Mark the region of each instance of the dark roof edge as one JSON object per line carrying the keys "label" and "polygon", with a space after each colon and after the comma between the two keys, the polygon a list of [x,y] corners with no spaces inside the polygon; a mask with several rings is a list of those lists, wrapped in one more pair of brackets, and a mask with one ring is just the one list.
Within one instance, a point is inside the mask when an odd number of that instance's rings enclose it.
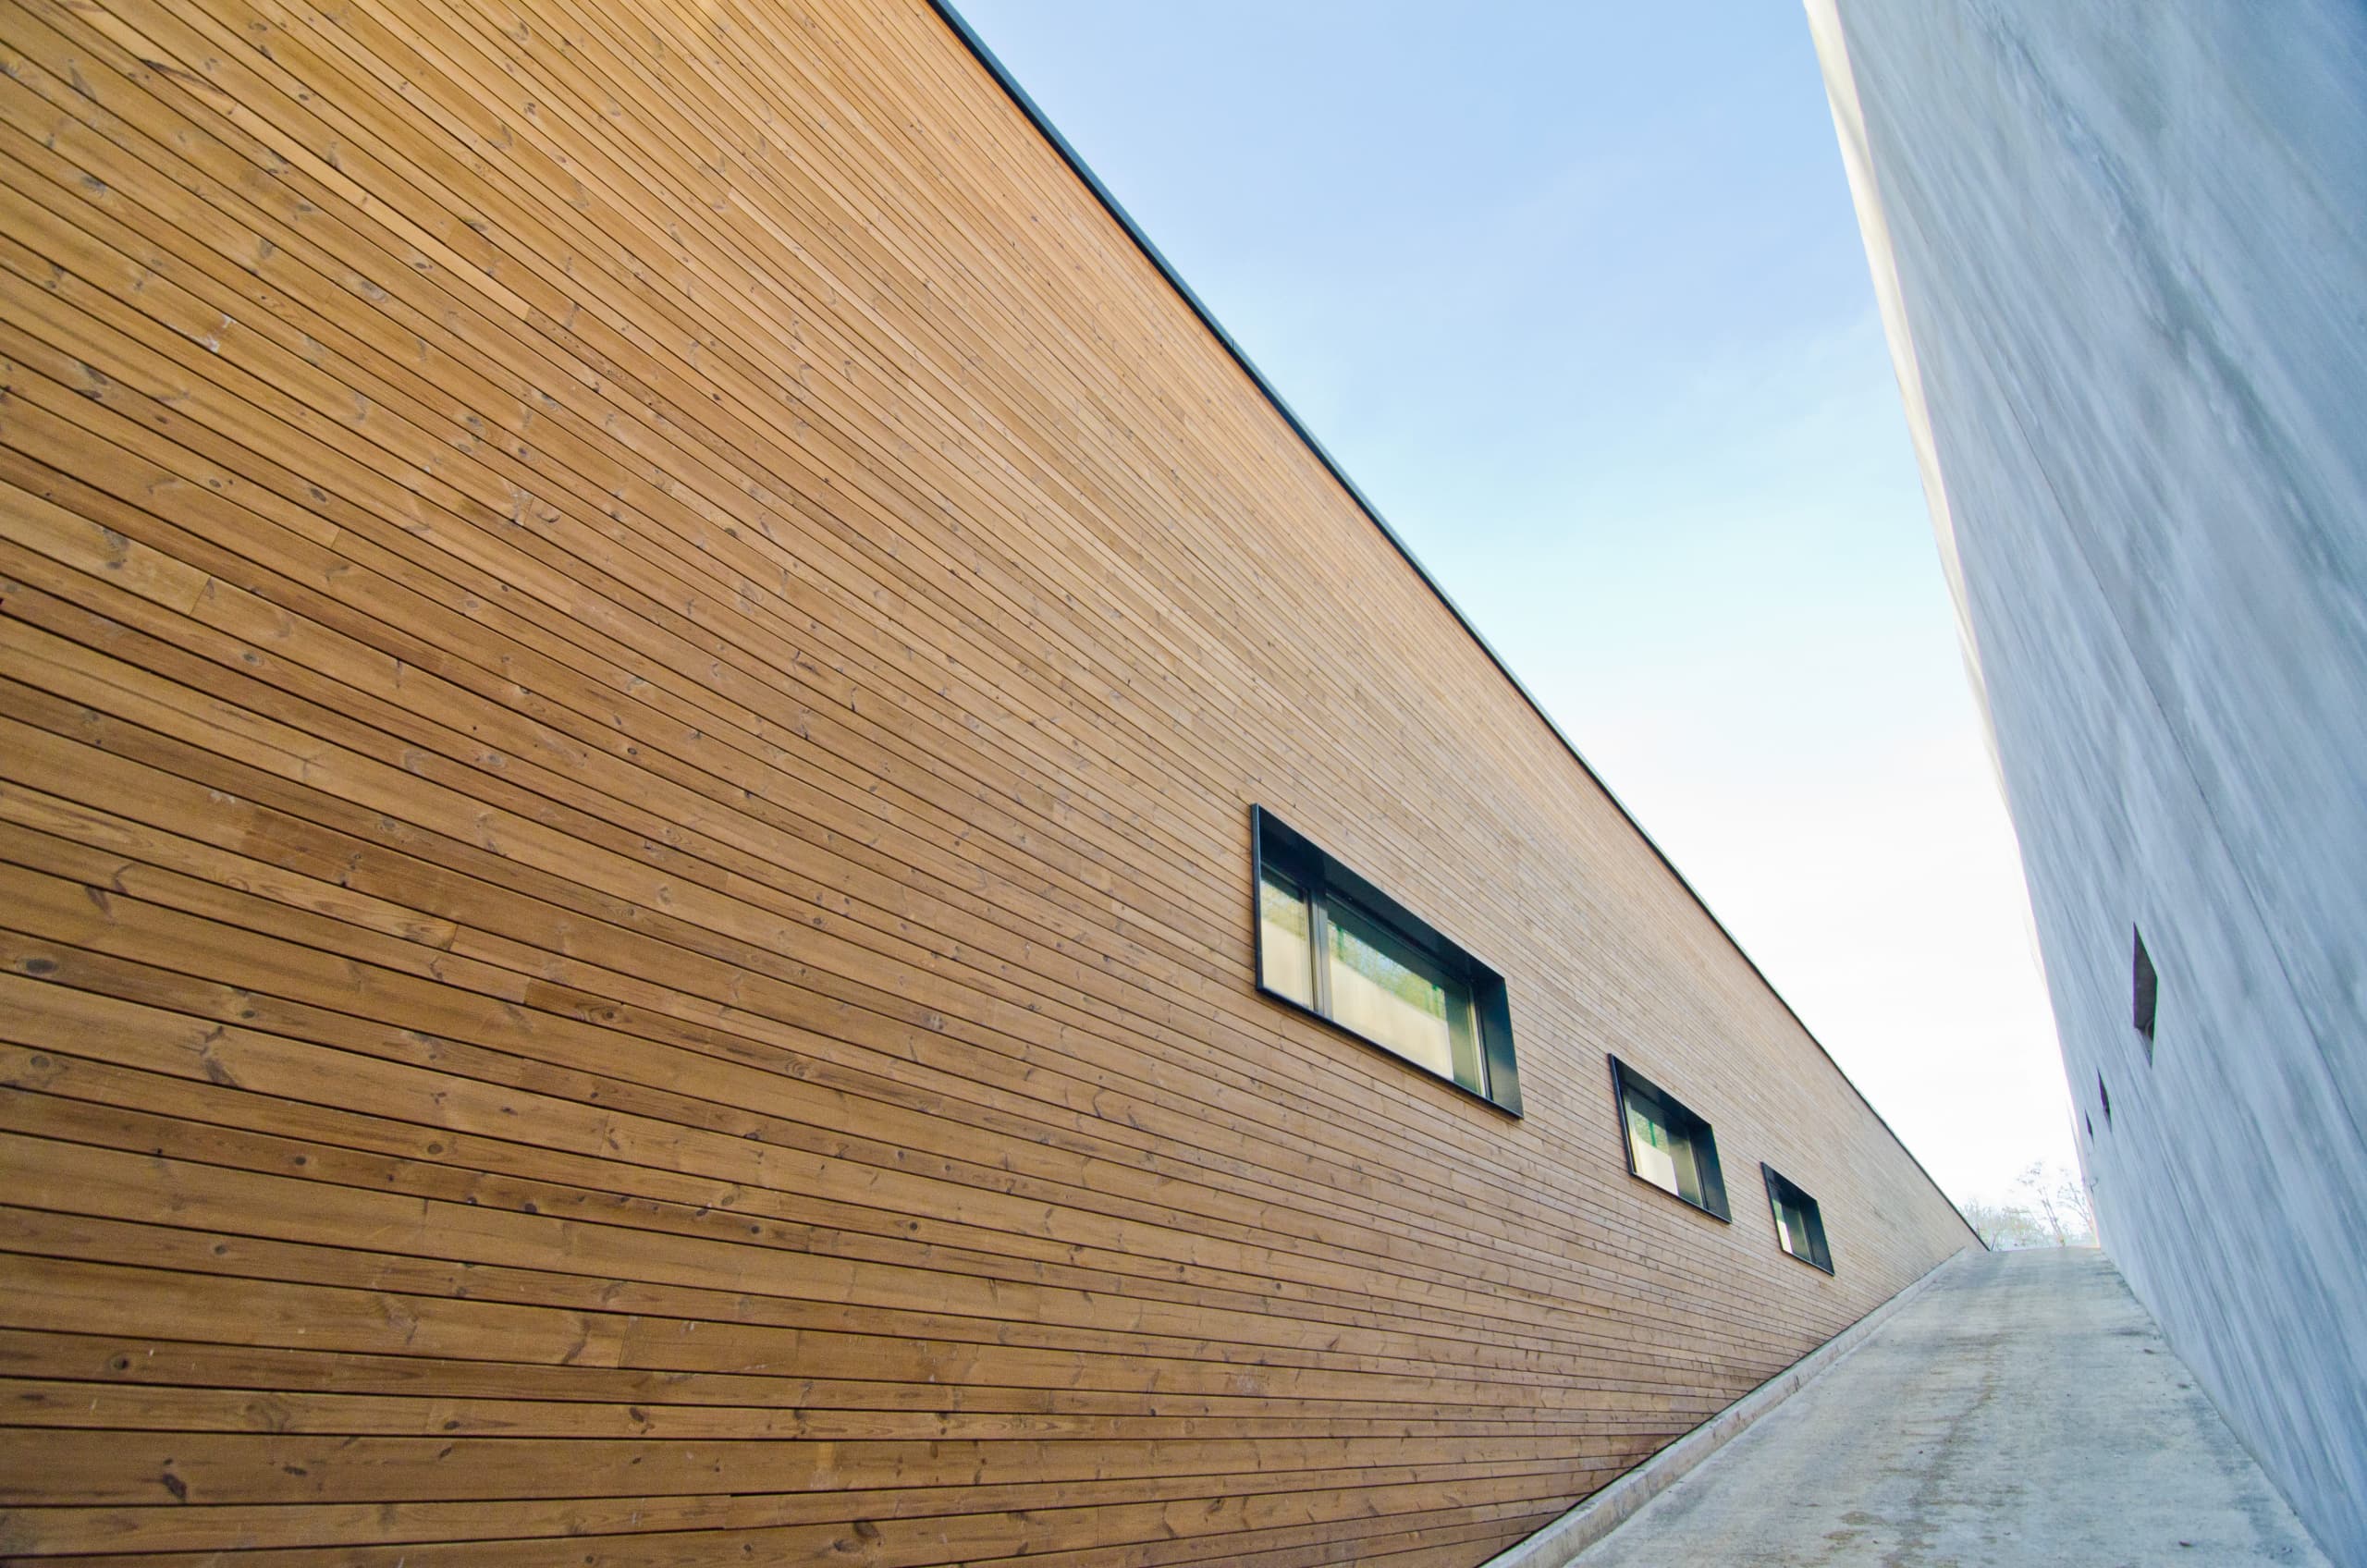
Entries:
{"label": "dark roof edge", "polygon": [[1903,1140],[1849,1077],[1727,927],[1510,668],[1258,368],[950,0],[927,1],[1110,214],[1296,435],[1445,608],[1723,937],[1755,975],[1953,1210],[1955,1205]]}

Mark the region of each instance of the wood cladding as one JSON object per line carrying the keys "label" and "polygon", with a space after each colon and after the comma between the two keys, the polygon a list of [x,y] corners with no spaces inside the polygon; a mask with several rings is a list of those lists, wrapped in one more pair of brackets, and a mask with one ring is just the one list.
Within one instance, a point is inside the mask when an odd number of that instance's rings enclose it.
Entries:
{"label": "wood cladding", "polygon": [[[1687,892],[946,24],[922,4],[363,1],[326,13],[261,0],[11,0],[0,31],[0,1552],[157,1565],[278,1548],[271,1561],[440,1563],[1475,1564],[1547,1520],[1970,1242],[1955,1214]],[[1515,1121],[1254,992],[1250,804],[1269,805],[1507,977],[1527,1116]],[[1729,1167],[1768,1158],[1821,1198],[1838,1275],[1801,1268],[1750,1203],[1723,1226],[1627,1176],[1603,1065],[1613,1048],[1713,1121]]]}

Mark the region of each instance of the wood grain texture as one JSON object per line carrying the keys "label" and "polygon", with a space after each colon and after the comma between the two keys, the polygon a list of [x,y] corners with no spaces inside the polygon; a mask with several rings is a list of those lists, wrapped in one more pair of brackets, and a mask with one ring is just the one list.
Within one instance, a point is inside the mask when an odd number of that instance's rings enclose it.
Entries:
{"label": "wood grain texture", "polygon": [[[921,4],[360,4],[324,13],[268,0],[20,0],[0,21],[0,1552],[108,1562],[621,1562],[1477,1563],[1787,1364],[1970,1240],[1951,1209],[1666,866],[941,19]],[[1250,804],[1266,803],[1507,977],[1527,1115],[1515,1121],[1254,991]],[[1821,1200],[1838,1275],[1784,1257],[1752,1188],[1721,1226],[1626,1175],[1602,1062],[1613,1048],[1714,1123],[1729,1170],[1768,1158]]]}

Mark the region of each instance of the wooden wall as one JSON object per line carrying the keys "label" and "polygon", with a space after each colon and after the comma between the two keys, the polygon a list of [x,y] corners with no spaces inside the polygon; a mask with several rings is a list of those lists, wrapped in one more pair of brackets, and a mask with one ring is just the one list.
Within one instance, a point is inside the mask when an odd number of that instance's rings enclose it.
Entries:
{"label": "wooden wall", "polygon": [[[1477,1564],[1968,1243],[1956,1217],[1696,903],[943,22],[916,0],[804,6],[768,0],[360,0],[325,14],[269,0],[7,0],[0,34],[0,1553],[177,1564],[246,1547],[349,1563],[1387,1564]],[[1267,804],[1506,974],[1528,1114],[1517,1121],[1254,993],[1247,806]],[[1717,1124],[1735,1222],[1712,1222],[1625,1173],[1603,1056],[1613,1049]],[[1765,1158],[1821,1198],[1839,1272],[1830,1280],[1777,1251],[1755,1173]]]}

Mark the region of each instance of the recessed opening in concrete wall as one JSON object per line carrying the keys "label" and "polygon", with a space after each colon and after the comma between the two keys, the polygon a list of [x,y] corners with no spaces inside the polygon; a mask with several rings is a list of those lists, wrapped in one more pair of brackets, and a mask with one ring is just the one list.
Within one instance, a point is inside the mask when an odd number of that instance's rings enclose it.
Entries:
{"label": "recessed opening in concrete wall", "polygon": [[2133,928],[2133,1024],[2142,1037],[2148,1063],[2152,1063],[2154,1047],[2158,976],[2140,932]]}
{"label": "recessed opening in concrete wall", "polygon": [[2100,1103],[2109,1127],[2113,1119],[2112,1108],[2107,1087],[2100,1073],[2097,1080]]}

